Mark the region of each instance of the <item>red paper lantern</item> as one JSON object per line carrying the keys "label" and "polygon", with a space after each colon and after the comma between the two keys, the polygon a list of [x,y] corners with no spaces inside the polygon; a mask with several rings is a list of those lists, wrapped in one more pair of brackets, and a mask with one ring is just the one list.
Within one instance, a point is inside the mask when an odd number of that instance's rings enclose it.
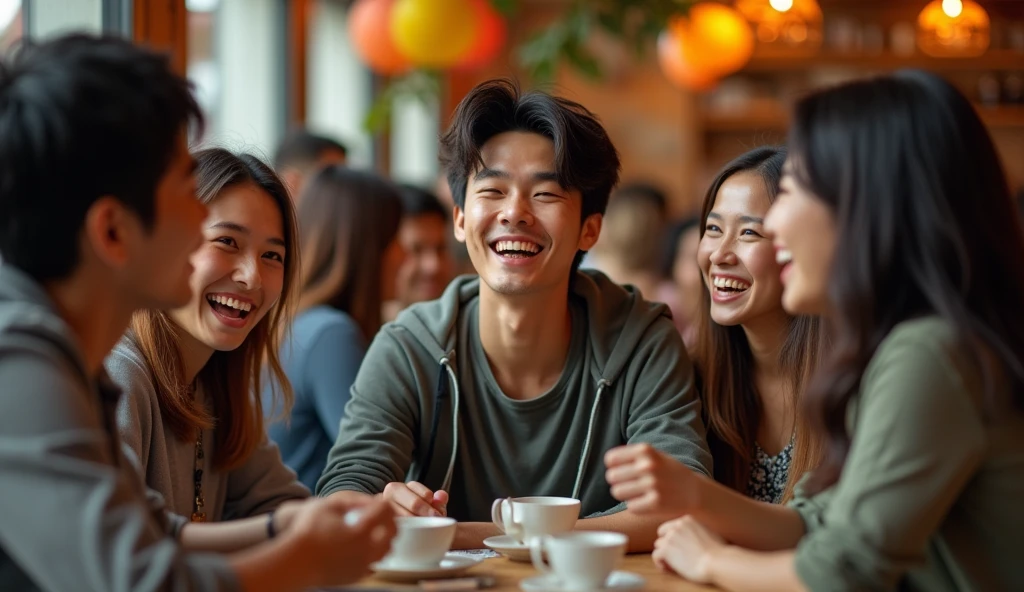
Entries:
{"label": "red paper lantern", "polygon": [[356,52],[371,69],[381,75],[399,75],[411,69],[411,62],[398,50],[393,41],[390,28],[392,7],[396,0],[356,0],[349,11],[348,21],[349,37]]}
{"label": "red paper lantern", "polygon": [[477,28],[473,44],[466,54],[466,58],[455,67],[459,70],[471,70],[480,68],[490,63],[498,54],[504,45],[507,38],[507,26],[503,17],[493,6],[489,0],[471,0],[473,10],[476,14]]}

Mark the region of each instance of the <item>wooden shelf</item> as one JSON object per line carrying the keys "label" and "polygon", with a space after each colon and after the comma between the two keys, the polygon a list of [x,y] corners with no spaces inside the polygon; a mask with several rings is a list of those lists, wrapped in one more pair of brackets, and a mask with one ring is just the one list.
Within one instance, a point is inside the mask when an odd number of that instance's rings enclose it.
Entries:
{"label": "wooden shelf", "polygon": [[705,132],[719,132],[770,131],[785,131],[788,127],[789,114],[782,106],[777,107],[763,107],[747,109],[740,112],[707,110],[701,114],[701,120]]}
{"label": "wooden shelf", "polygon": [[789,55],[780,53],[755,55],[742,71],[751,72],[793,71],[827,67],[879,71],[889,71],[905,68],[915,68],[942,71],[1024,70],[1024,53],[1011,50],[991,50],[982,56],[969,58],[937,58],[920,54],[904,57],[889,53],[871,54],[842,54],[826,51],[808,55]]}
{"label": "wooden shelf", "polygon": [[[789,118],[788,111],[781,106],[775,107],[763,106],[739,112],[717,112],[709,109],[701,114],[700,119],[705,133],[717,133],[769,131],[784,132],[788,128]],[[987,106],[975,105],[982,119],[989,128],[996,129],[1024,128],[1024,105],[1009,105]]]}
{"label": "wooden shelf", "polygon": [[1024,105],[1008,105],[988,106],[976,105],[977,110],[985,123],[991,128],[1024,128]]}

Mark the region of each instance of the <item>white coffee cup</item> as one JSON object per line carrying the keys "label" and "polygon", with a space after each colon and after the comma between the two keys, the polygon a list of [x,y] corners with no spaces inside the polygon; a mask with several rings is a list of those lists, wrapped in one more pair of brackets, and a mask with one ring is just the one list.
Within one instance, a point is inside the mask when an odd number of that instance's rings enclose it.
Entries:
{"label": "white coffee cup", "polygon": [[400,517],[396,519],[397,533],[392,541],[390,553],[382,560],[389,567],[417,569],[427,569],[437,567],[450,548],[456,531],[456,519],[444,517]]}
{"label": "white coffee cup", "polygon": [[598,531],[581,531],[554,535],[547,535],[535,538],[530,542],[532,564],[542,573],[555,575],[564,590],[590,590],[602,588],[610,575],[615,569],[626,552],[628,537],[622,533]]}
{"label": "white coffee cup", "polygon": [[580,501],[572,498],[540,496],[507,498],[495,500],[492,506],[492,521],[502,532],[520,542],[527,542],[534,537],[562,533],[572,531],[579,517]]}

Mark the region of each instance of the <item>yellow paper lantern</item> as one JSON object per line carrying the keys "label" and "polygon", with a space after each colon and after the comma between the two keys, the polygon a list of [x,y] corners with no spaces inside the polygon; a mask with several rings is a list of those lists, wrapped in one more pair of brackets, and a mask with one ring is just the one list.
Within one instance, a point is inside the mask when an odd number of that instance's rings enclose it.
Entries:
{"label": "yellow paper lantern", "polygon": [[736,8],[754,27],[757,39],[760,43],[805,49],[816,49],[821,44],[823,16],[821,9],[816,0],[737,0]]}
{"label": "yellow paper lantern", "polygon": [[469,0],[397,0],[391,12],[391,32],[398,50],[416,65],[429,68],[443,69],[457,64],[464,58],[474,42],[477,24],[477,16]]}
{"label": "yellow paper lantern", "polygon": [[692,6],[687,17],[678,16],[671,19],[668,28],[672,38],[677,40],[681,61],[687,70],[698,73],[704,78],[716,79],[738,71],[749,61],[754,49],[754,38],[748,22],[735,9],[718,3],[704,2]]}
{"label": "yellow paper lantern", "polygon": [[919,13],[917,39],[919,48],[928,55],[939,57],[970,57],[982,55],[988,49],[990,41],[990,22],[987,12],[974,0],[933,0]]}

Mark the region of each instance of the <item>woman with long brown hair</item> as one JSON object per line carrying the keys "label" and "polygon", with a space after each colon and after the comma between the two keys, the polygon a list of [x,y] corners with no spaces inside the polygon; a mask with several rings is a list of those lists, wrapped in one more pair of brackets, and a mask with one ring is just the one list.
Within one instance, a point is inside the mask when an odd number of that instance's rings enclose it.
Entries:
{"label": "woman with long brown hair", "polygon": [[[695,361],[716,482],[761,502],[780,503],[791,499],[795,482],[818,463],[819,443],[803,422],[799,400],[807,379],[817,363],[820,338],[817,319],[790,315],[782,307],[782,286],[773,246],[764,229],[764,218],[776,196],[787,151],[780,147],[761,147],[741,155],[723,167],[709,187],[702,204],[700,238],[696,259],[706,288],[701,295]],[[687,471],[659,452],[642,446],[615,452],[609,475],[614,487],[618,481],[614,466],[632,463],[640,457],[656,457],[661,465]],[[684,502],[660,495],[645,502],[642,498],[630,501],[633,508],[671,512],[675,504]],[[630,496],[629,491],[613,488],[613,494]]]}
{"label": "woman with long brown hair", "polygon": [[118,409],[118,423],[124,443],[138,461],[149,488],[162,495],[170,512],[193,522],[211,522],[256,516],[282,508],[275,519],[272,513],[266,525],[269,533],[286,527],[295,508],[281,505],[310,495],[282,461],[275,445],[266,438],[259,389],[269,381],[287,406],[292,391],[276,356],[280,333],[286,326],[298,256],[293,210],[287,192],[271,169],[254,157],[216,148],[195,153],[198,198],[209,208],[201,244],[192,257],[192,301],[178,310],[136,312],[129,330],[107,360],[106,369],[125,392]]}
{"label": "woman with long brown hair", "polygon": [[281,348],[282,367],[295,388],[295,400],[289,415],[274,403],[270,388],[264,388],[265,412],[268,418],[287,415],[288,421],[271,422],[268,434],[280,447],[285,462],[297,472],[301,482],[313,489],[322,472],[330,449],[335,442],[349,392],[370,341],[381,327],[383,303],[395,297],[396,276],[406,254],[397,238],[403,208],[398,188],[374,173],[353,170],[339,165],[323,168],[309,182],[298,204],[298,223],[303,259],[299,280],[299,311],[288,339]]}
{"label": "woman with long brown hair", "polygon": [[828,321],[833,348],[809,386],[804,401],[810,423],[826,442],[824,460],[799,487],[792,505],[785,507],[709,497],[704,479],[690,473],[672,475],[687,501],[683,517],[662,525],[653,560],[689,579],[730,590],[1024,590],[1019,550],[1024,546],[1024,318],[1024,237],[997,152],[982,121],[968,99],[942,77],[921,71],[907,71],[815,92],[796,103],[780,196],[765,221],[782,264],[783,304],[792,314],[818,314]]}
{"label": "woman with long brown hair", "polygon": [[786,155],[784,148],[761,147],[739,156],[721,170],[708,189],[702,207],[702,225],[697,257],[706,288],[702,296],[695,358],[716,480],[757,500],[776,503],[788,501],[799,478],[817,463],[818,443],[801,424],[799,399],[807,378],[817,363],[819,343],[818,321],[813,317],[792,317],[781,307],[782,286],[772,244],[763,227],[764,217],[776,197]]}

